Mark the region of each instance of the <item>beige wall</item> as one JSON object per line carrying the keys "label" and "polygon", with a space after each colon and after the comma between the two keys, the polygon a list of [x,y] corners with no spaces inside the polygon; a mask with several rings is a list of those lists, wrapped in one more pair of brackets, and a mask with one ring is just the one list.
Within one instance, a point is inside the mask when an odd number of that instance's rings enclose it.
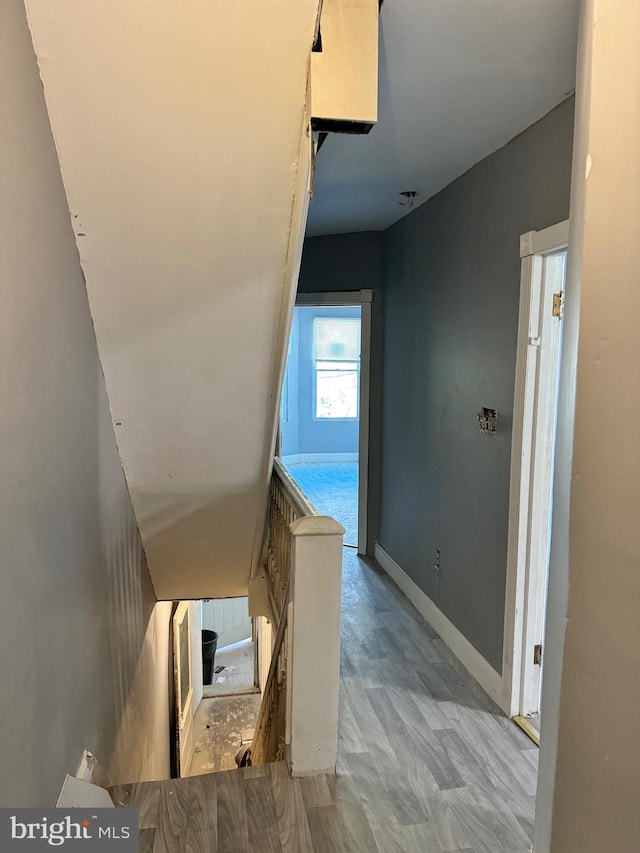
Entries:
{"label": "beige wall", "polygon": [[[567,403],[576,389],[575,424],[568,518],[563,493],[554,511],[554,547],[559,557],[564,525],[568,522],[568,607],[559,709],[559,727],[550,848],[554,853],[629,853],[640,846],[640,748],[636,720],[640,696],[640,342],[640,269],[637,246],[640,223],[640,6],[635,0],[588,0],[584,3],[576,130],[576,160],[572,196],[571,262],[567,301],[567,333],[568,363],[564,367],[558,460],[562,470],[572,453],[566,441],[572,425]],[[544,740],[553,723],[555,667],[549,682],[545,666],[542,743],[544,782],[550,786]],[[559,640],[564,619],[550,612],[551,641]],[[549,850],[542,826],[536,842],[536,851]],[[570,352],[577,342],[577,366]]]}
{"label": "beige wall", "polygon": [[0,5],[0,320],[0,613],[1,733],[0,806],[53,805],[66,773],[76,771],[85,746],[94,752],[115,781],[168,776],[168,626],[170,605],[156,605],[115,443],[84,283],[22,0],[4,0]]}
{"label": "beige wall", "polygon": [[295,286],[297,250],[301,248],[305,217],[296,211],[306,197],[311,145],[303,131],[310,54],[319,0],[154,0],[150,2],[89,2],[83,0],[25,0],[84,273],[121,456],[156,591],[161,599],[245,596],[253,557],[255,565],[262,538],[278,397]]}

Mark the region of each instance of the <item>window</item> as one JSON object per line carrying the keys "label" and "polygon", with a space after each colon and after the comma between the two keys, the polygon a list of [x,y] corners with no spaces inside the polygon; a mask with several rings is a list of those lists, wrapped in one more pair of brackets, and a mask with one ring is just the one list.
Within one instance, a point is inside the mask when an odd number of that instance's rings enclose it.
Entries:
{"label": "window", "polygon": [[314,363],[315,381],[315,417],[319,419],[358,419],[358,399],[360,359],[360,318],[316,317],[313,324]]}

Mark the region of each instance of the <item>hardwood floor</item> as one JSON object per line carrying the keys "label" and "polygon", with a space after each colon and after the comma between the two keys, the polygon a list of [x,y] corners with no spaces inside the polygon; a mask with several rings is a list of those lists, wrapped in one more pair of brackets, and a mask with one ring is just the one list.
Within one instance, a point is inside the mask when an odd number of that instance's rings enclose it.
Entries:
{"label": "hardwood floor", "polygon": [[144,848],[159,853],[186,851],[198,853],[442,853],[526,853],[531,845],[538,750],[520,729],[503,716],[386,575],[345,548],[343,596],[343,630],[339,757],[336,777],[290,779],[282,763],[183,779],[115,788],[113,793],[116,803],[140,807],[140,825],[144,832]]}

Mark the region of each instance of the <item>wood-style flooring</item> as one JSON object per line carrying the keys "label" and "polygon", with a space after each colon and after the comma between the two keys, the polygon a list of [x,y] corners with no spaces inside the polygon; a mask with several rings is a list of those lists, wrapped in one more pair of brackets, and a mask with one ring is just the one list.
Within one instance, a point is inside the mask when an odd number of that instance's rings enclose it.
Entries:
{"label": "wood-style flooring", "polygon": [[424,853],[526,853],[531,845],[538,749],[519,728],[503,716],[384,573],[345,548],[343,595],[343,630],[338,773],[335,777],[290,779],[282,763],[177,780],[120,787],[113,790],[116,803],[140,807],[141,850],[163,853],[178,851],[222,853]]}

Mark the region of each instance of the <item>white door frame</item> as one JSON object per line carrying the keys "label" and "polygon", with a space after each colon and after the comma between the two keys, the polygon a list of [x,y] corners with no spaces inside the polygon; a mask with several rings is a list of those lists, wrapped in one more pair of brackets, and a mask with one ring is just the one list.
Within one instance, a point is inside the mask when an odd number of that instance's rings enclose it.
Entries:
{"label": "white door frame", "polygon": [[[191,647],[192,629],[192,609],[189,601],[180,601],[173,617],[174,659],[174,686],[176,698],[176,713],[179,777],[187,776],[195,750],[193,726],[193,720],[195,712],[193,666],[193,656]],[[186,654],[188,675],[186,691],[183,696],[181,672],[184,657],[182,641],[186,642]],[[181,627],[186,624],[186,641],[181,632]]]}
{"label": "white door frame", "polygon": [[361,305],[361,342],[360,365],[359,414],[358,479],[358,525],[357,554],[366,555],[368,527],[367,519],[368,513],[369,432],[370,410],[371,319],[371,312],[373,292],[370,288],[356,291],[316,293],[297,293],[295,307],[335,307]]}
{"label": "white door frame", "polygon": [[[567,220],[542,231],[525,233],[521,238],[521,277],[512,438],[503,663],[503,684],[505,692],[505,708],[511,716],[528,716],[539,712],[541,666],[534,663],[534,646],[542,643],[546,605],[546,580],[550,539],[549,515],[555,442],[555,422],[561,337],[561,318],[553,317],[553,296],[559,289],[547,274],[547,258],[568,248],[569,224]],[[550,389],[551,393],[539,394],[539,389]]]}

